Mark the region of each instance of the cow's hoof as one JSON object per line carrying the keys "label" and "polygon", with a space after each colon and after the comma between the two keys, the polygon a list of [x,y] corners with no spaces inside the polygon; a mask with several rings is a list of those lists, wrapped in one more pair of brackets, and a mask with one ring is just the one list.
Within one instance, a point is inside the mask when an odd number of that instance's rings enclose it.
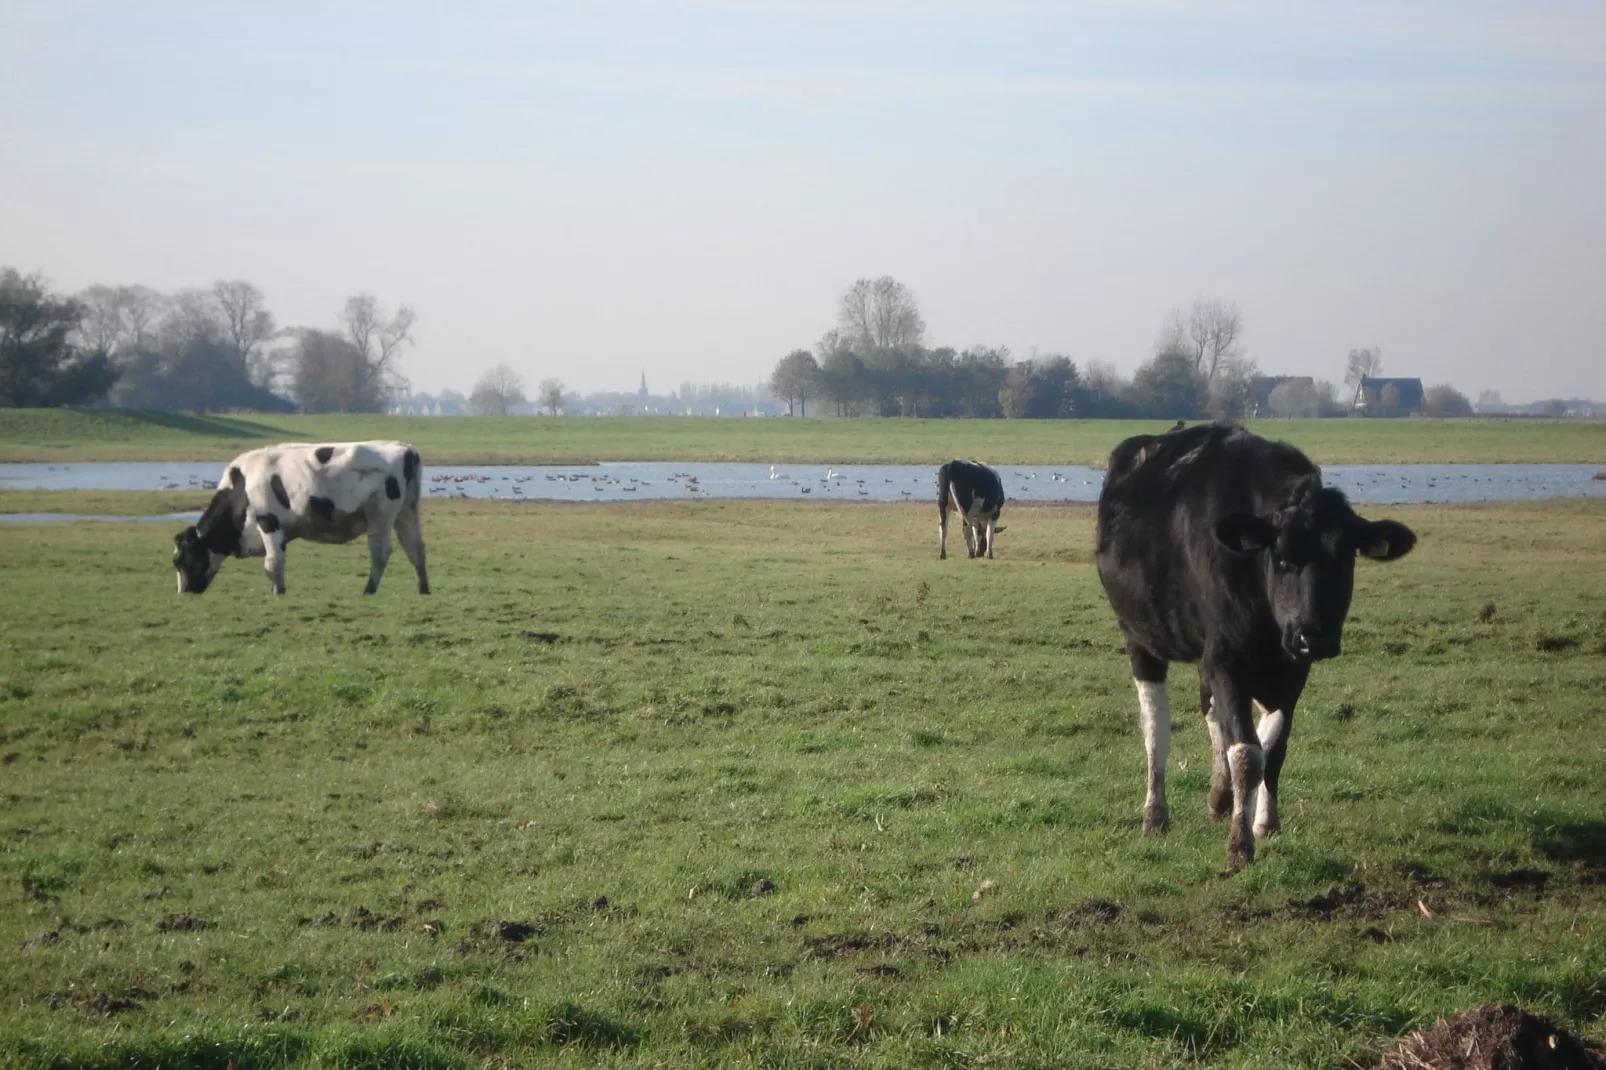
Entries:
{"label": "cow's hoof", "polygon": [[1164,807],[1149,807],[1144,810],[1142,825],[1142,830],[1145,835],[1165,833],[1169,825],[1168,810]]}
{"label": "cow's hoof", "polygon": [[946,560],[946,553],[942,551],[939,555],[939,560]]}
{"label": "cow's hoof", "polygon": [[1229,846],[1226,856],[1226,871],[1231,872],[1238,872],[1252,864],[1254,860],[1254,849],[1252,844],[1244,847]]}

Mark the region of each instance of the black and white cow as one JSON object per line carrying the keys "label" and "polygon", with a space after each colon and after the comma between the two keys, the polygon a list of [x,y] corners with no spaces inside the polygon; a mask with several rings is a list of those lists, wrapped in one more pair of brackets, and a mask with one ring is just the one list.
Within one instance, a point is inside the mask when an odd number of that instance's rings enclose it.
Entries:
{"label": "black and white cow", "polygon": [[416,571],[419,594],[430,593],[419,513],[422,473],[418,452],[406,443],[374,441],[320,445],[292,443],[250,450],[229,463],[220,479],[217,491],[196,525],[187,527],[175,537],[174,561],[180,593],[204,593],[225,558],[263,556],[273,594],[284,594],[284,544],[298,538],[327,543],[346,543],[367,532],[371,566],[365,593],[375,593],[390,554],[392,529]]}
{"label": "black and white cow", "polygon": [[[1342,629],[1351,601],[1356,556],[1391,562],[1409,552],[1417,541],[1411,530],[1394,520],[1368,521],[1356,515],[1340,491],[1322,486],[1320,470],[1298,450],[1229,425],[1202,426],[1127,439],[1112,451],[1098,506],[1096,560],[1099,576],[1124,636],[1138,694],[1148,762],[1148,787],[1143,816],[1144,832],[1163,831],[1168,822],[1164,777],[1170,742],[1170,714],[1165,683],[1169,662],[1200,662],[1201,698],[1213,751],[1208,811],[1217,818],[1232,810],[1226,865],[1235,870],[1253,861],[1254,839],[1278,829],[1277,794],[1293,713],[1314,661],[1339,655]],[[1257,730],[1250,708],[1262,712]]]}
{"label": "black and white cow", "polygon": [[1005,498],[1002,482],[996,472],[985,465],[970,460],[956,459],[942,465],[938,471],[939,543],[939,559],[945,559],[949,509],[954,509],[959,516],[970,558],[993,557],[994,534],[1005,529],[997,523]]}

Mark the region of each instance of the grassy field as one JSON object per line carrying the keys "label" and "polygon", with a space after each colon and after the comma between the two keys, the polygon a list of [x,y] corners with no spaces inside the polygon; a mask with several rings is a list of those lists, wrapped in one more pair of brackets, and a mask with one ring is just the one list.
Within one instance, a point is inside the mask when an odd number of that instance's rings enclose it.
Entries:
{"label": "grassy field", "polygon": [[[1600,712],[1606,693],[1606,507],[1595,503],[1395,510],[1422,536],[1417,553],[1393,566],[1363,567],[1344,657],[1317,670],[1294,727],[1279,835],[1244,874],[1221,876],[1225,828],[1204,816],[1208,748],[1189,668],[1173,673],[1172,832],[1140,836],[1143,759],[1129,674],[1090,563],[1091,509],[1015,509],[995,562],[937,561],[928,507],[719,503],[601,506],[429,502],[425,518],[436,595],[418,598],[399,552],[377,597],[360,597],[367,557],[361,547],[291,547],[286,598],[271,601],[258,562],[230,562],[205,597],[174,594],[168,529],[151,524],[0,525],[0,1067],[464,1067],[518,1065],[845,1067],[1348,1067],[1438,1014],[1487,1000],[1513,1000],[1597,1039],[1606,1031],[1606,798],[1600,790]],[[190,503],[172,495],[0,495],[2,508],[154,512]]]}
{"label": "grassy field", "polygon": [[[339,441],[394,437],[417,444],[429,464],[510,463],[567,463],[628,460],[829,463],[930,463],[959,454],[1002,464],[1101,464],[1113,446],[1128,435],[1165,429],[1170,421],[981,421],[658,418],[439,418],[372,416],[201,416],[166,413],[0,409],[0,461],[225,460],[247,449],[286,440]],[[1606,463],[1606,421],[1522,420],[1321,420],[1253,422],[1255,431],[1298,444],[1321,463],[1478,462]]]}

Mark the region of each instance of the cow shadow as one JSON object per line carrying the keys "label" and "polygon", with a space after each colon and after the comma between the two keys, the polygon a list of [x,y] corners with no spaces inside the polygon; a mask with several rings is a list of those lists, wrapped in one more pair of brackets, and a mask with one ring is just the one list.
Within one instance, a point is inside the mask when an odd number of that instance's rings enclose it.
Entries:
{"label": "cow shadow", "polygon": [[132,422],[177,432],[214,437],[243,439],[272,438],[276,439],[299,438],[306,436],[274,425],[238,417],[153,410],[124,411],[123,416]]}
{"label": "cow shadow", "polygon": [[1571,864],[1581,864],[1591,870],[1606,867],[1606,820],[1596,819],[1573,820],[1561,819],[1534,823],[1532,832],[1534,847],[1552,861]]}

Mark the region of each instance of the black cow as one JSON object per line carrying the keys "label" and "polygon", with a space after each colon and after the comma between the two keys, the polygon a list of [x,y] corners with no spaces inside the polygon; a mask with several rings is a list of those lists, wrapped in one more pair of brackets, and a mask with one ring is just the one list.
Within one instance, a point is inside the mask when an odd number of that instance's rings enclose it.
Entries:
{"label": "black cow", "polygon": [[994,535],[1005,528],[997,523],[1005,498],[1002,482],[995,470],[974,461],[956,459],[942,465],[938,470],[939,544],[939,559],[945,559],[949,508],[956,510],[960,518],[969,558],[993,557]]}
{"label": "black cow", "polygon": [[[1222,423],[1127,439],[1112,452],[1098,506],[1096,561],[1102,583],[1125,638],[1139,699],[1148,760],[1148,792],[1143,814],[1144,832],[1163,831],[1168,821],[1163,774],[1171,735],[1165,681],[1170,661],[1201,663],[1201,700],[1214,751],[1208,809],[1217,818],[1232,810],[1226,865],[1235,870],[1253,861],[1254,838],[1277,830],[1277,790],[1293,714],[1313,661],[1336,656],[1352,595],[1355,556],[1390,562],[1408,553],[1417,541],[1408,527],[1390,520],[1368,521],[1355,514],[1340,490],[1322,487],[1320,470],[1297,449]],[[1250,706],[1263,713],[1257,731]]]}

